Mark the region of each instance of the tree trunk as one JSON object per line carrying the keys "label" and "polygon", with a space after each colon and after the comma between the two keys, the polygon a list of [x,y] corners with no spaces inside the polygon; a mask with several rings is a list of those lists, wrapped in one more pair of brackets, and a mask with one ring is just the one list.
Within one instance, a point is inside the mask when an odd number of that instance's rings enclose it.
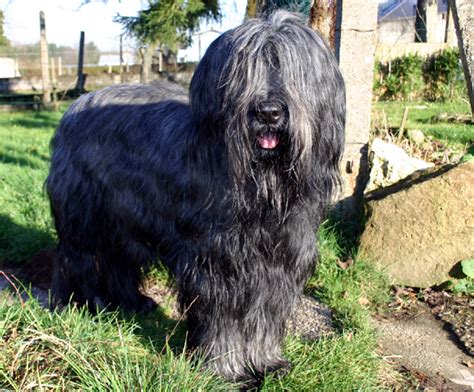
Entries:
{"label": "tree trunk", "polygon": [[466,82],[471,109],[471,113],[474,120],[474,37],[474,3],[470,0],[450,0],[449,5],[452,11],[454,23],[458,40],[459,50]]}
{"label": "tree trunk", "polygon": [[257,0],[248,0],[247,4],[246,13],[246,19],[256,18],[257,17],[258,3],[261,3],[261,1]]}
{"label": "tree trunk", "polygon": [[427,31],[426,14],[428,4],[428,0],[417,0],[415,19],[415,42],[427,42]]}
{"label": "tree trunk", "polygon": [[338,0],[327,0],[323,1],[319,0],[320,1],[315,1],[310,11],[310,15],[309,24],[314,30],[319,31],[325,40],[331,47],[334,52],[335,48],[336,17],[337,7]]}
{"label": "tree trunk", "polygon": [[153,55],[155,52],[157,44],[150,44],[140,49],[141,61],[142,59],[140,78],[140,82],[145,84],[151,82],[152,65]]}

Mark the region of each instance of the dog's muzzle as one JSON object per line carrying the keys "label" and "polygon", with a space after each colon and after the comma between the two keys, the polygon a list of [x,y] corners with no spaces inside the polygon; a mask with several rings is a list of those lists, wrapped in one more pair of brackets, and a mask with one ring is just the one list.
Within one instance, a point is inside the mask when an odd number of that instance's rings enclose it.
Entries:
{"label": "dog's muzzle", "polygon": [[276,103],[269,101],[264,101],[259,104],[256,110],[256,115],[258,122],[267,129],[256,137],[259,147],[266,150],[272,150],[278,147],[280,143],[280,138],[275,129],[277,130],[282,121],[285,113],[283,108]]}

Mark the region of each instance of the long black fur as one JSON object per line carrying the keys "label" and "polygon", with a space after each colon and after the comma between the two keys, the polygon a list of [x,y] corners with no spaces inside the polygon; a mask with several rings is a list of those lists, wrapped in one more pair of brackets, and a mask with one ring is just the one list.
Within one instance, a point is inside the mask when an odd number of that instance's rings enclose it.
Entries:
{"label": "long black fur", "polygon": [[[176,278],[181,307],[187,310],[190,345],[203,354],[219,373],[232,380],[258,379],[265,373],[288,365],[279,352],[285,324],[315,264],[317,257],[315,234],[339,182],[338,167],[343,148],[345,109],[344,84],[334,57],[319,35],[304,25],[297,16],[279,11],[262,20],[251,20],[219,37],[209,48],[196,70],[191,84],[189,102],[184,90],[172,84],[114,86],[81,97],[67,111],[52,141],[53,155],[47,186],[59,240],[53,280],[53,294],[59,301],[67,302],[71,297],[80,304],[107,304],[133,310],[149,310],[153,302],[139,292],[140,280],[150,264],[160,259]],[[278,140],[276,148],[263,148],[259,140],[264,134]]]}

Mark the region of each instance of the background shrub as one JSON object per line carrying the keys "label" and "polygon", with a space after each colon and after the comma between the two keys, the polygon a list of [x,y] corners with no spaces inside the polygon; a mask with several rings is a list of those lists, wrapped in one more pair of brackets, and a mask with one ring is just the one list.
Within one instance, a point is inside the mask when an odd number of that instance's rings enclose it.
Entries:
{"label": "background shrub", "polygon": [[451,100],[465,94],[465,89],[458,49],[449,48],[437,53],[427,58],[423,58],[416,54],[407,55],[394,59],[387,63],[376,62],[375,70],[374,95],[381,100],[405,100],[425,99],[431,101],[442,101]]}
{"label": "background shrub", "polygon": [[459,50],[450,48],[431,56],[427,58],[423,65],[423,76],[425,84],[425,96],[428,100],[435,101],[444,101],[452,99],[456,96],[458,88],[459,86],[462,90],[461,84],[463,80],[462,70],[459,57]]}
{"label": "background shrub", "polygon": [[378,83],[376,87],[379,91],[378,95],[381,99],[394,100],[412,100],[416,98],[417,92],[423,87],[422,69],[423,59],[417,54],[411,54],[395,59],[388,63],[383,63],[377,62],[376,69],[379,75],[378,79]]}

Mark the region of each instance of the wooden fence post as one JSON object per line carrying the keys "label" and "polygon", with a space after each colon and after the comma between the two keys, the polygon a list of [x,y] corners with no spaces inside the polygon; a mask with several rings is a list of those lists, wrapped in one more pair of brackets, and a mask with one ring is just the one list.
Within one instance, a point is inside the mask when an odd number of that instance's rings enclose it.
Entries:
{"label": "wooden fence post", "polygon": [[40,11],[40,52],[41,70],[42,78],[43,100],[43,104],[48,105],[51,101],[51,84],[49,72],[49,63],[48,46],[46,36],[46,30],[45,13],[42,11]]}
{"label": "wooden fence post", "polygon": [[77,81],[75,90],[77,95],[84,93],[85,77],[84,72],[83,74],[84,55],[85,35],[84,31],[81,31],[80,36],[79,54],[78,59]]}

